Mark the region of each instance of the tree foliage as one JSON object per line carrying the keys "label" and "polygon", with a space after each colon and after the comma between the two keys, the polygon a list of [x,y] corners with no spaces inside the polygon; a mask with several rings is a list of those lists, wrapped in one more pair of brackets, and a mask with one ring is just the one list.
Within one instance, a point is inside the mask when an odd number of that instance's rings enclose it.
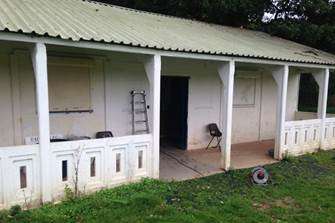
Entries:
{"label": "tree foliage", "polygon": [[271,34],[275,35],[318,48],[330,52],[335,53],[335,2],[327,0],[278,0],[273,2],[267,10],[267,12],[274,15],[270,21],[261,23],[263,24],[258,28]]}
{"label": "tree foliage", "polygon": [[330,52],[335,53],[335,0],[195,0],[105,0],[97,0],[99,1],[136,9],[165,14],[175,16],[199,20],[207,22],[260,30],[278,36]]}

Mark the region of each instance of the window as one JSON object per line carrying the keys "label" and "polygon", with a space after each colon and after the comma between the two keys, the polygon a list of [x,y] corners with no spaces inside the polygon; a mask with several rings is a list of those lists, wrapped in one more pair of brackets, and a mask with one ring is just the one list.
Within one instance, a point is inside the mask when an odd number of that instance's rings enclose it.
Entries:
{"label": "window", "polygon": [[67,160],[63,160],[62,163],[62,181],[64,182],[68,180],[68,162]]}
{"label": "window", "polygon": [[66,61],[60,61],[52,58],[51,61],[48,65],[49,102],[51,112],[87,111],[91,110],[91,95],[90,91],[91,85],[90,81],[91,75],[91,70],[88,60],[83,60],[83,62],[79,64],[77,60],[73,61],[70,59],[62,59]]}
{"label": "window", "polygon": [[95,177],[96,175],[96,159],[95,157],[91,157],[90,160],[90,175],[91,177]]}
{"label": "window", "polygon": [[233,81],[235,81],[234,88],[234,96],[233,100],[234,106],[254,106],[255,104],[256,90],[256,80],[258,80],[254,77],[238,77]]}
{"label": "window", "polygon": [[143,167],[143,151],[142,150],[138,152],[138,169],[142,169]]}
{"label": "window", "polygon": [[116,156],[116,171],[117,173],[121,172],[121,153],[117,153]]}
{"label": "window", "polygon": [[296,130],[295,135],[295,144],[298,144],[298,132]]}
{"label": "window", "polygon": [[20,188],[22,189],[27,188],[27,170],[26,166],[22,166],[19,168],[20,176]]}

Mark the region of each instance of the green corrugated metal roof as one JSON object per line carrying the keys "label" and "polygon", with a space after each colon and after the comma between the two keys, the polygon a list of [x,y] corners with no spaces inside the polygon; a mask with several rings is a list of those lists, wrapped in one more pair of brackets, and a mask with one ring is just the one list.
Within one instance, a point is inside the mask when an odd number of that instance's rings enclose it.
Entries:
{"label": "green corrugated metal roof", "polygon": [[42,35],[76,41],[85,40],[159,49],[186,52],[259,58],[277,60],[323,64],[335,64],[335,56],[309,47],[279,38],[260,32],[211,24],[139,11],[100,3],[78,0],[0,0],[0,31],[21,32],[29,34]]}

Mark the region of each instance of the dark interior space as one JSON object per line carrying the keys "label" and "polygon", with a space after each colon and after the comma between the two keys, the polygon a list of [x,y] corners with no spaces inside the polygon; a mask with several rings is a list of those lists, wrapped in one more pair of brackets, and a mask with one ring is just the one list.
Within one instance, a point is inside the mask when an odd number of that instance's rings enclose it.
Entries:
{"label": "dark interior space", "polygon": [[189,79],[188,77],[184,77],[162,76],[161,85],[161,145],[164,149],[164,147],[176,147],[182,149],[187,149],[187,126],[188,104],[188,91]]}
{"label": "dark interior space", "polygon": [[318,100],[319,88],[312,74],[308,74],[306,73],[307,74],[303,74],[300,76],[299,97],[298,109],[299,111],[310,112],[317,112],[318,104]]}
{"label": "dark interior space", "polygon": [[[317,112],[318,106],[319,87],[314,78],[311,74],[302,74],[300,78],[299,97],[299,104],[298,109],[299,111],[310,112]],[[330,73],[329,79],[328,94],[327,109],[327,113],[335,114],[335,77],[334,73]]]}

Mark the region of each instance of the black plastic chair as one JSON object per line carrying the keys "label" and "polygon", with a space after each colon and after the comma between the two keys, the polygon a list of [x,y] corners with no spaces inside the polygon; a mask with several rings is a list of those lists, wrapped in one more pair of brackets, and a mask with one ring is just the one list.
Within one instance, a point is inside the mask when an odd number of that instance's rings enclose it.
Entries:
{"label": "black plastic chair", "polygon": [[97,139],[102,138],[109,138],[113,137],[113,136],[112,132],[108,131],[104,131],[96,133],[96,137]]}
{"label": "black plastic chair", "polygon": [[211,144],[215,137],[216,139],[217,137],[217,145],[214,147],[211,148],[217,148],[218,146],[221,151],[221,147],[220,143],[222,139],[222,133],[219,129],[216,123],[212,123],[208,125],[208,129],[211,137],[212,137],[207,147],[206,146],[206,150],[209,149]]}

